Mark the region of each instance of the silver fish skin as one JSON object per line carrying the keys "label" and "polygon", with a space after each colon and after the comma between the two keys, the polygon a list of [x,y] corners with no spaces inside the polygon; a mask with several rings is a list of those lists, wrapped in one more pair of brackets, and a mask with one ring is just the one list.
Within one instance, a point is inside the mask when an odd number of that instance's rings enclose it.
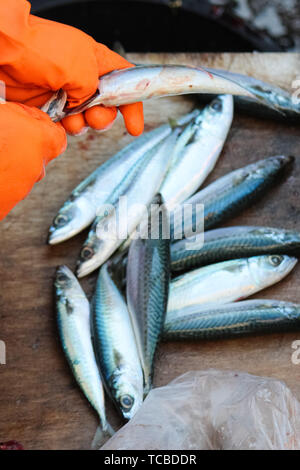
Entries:
{"label": "silver fish skin", "polygon": [[190,197],[202,184],[213,169],[220,155],[232,123],[233,115],[233,99],[231,95],[222,95],[215,98],[210,105],[207,106],[199,116],[192,120],[180,137],[174,151],[173,161],[160,189],[163,198],[168,209],[172,210],[177,204],[181,203]]}
{"label": "silver fish skin", "polygon": [[255,96],[255,101],[257,102],[261,101],[261,104],[265,104],[266,99],[269,103],[269,108],[274,110],[288,118],[292,117],[296,118],[300,118],[300,103],[296,100],[293,99],[293,95],[281,88],[246,75],[229,72],[224,70],[207,68],[207,71],[212,73],[214,76],[218,76],[233,82],[244,88]]}
{"label": "silver fish skin", "polygon": [[[160,339],[165,319],[169,291],[170,269],[170,240],[163,238],[163,225],[167,219],[167,214],[165,209],[162,205],[159,217],[157,238],[151,237],[144,239],[140,238],[133,241],[129,249],[127,267],[127,303],[133,326],[144,373],[145,395],[149,392],[152,383],[153,367],[155,354],[158,343]],[[149,217],[149,235],[153,227],[150,222],[154,219]]]}
{"label": "silver fish skin", "polygon": [[[160,186],[169,164],[169,162],[172,157],[172,150],[176,142],[180,129],[176,130],[169,137],[152,149],[145,155],[136,164],[126,176],[111,199],[111,203],[115,206],[115,210],[111,212],[104,217],[99,216],[95,220],[81,251],[77,266],[77,273],[78,277],[82,277],[90,273],[106,262],[109,258],[124,241],[112,227],[115,225],[114,221],[119,221],[119,226],[127,225],[127,233],[124,238],[134,230],[147,213],[147,209]],[[124,211],[118,203],[120,196],[126,196],[128,211]]]}
{"label": "silver fish skin", "polygon": [[90,321],[90,307],[89,302],[79,283],[73,273],[65,266],[60,266],[57,270],[55,282],[56,306],[58,327],[62,346],[74,376],[79,386],[88,400],[99,415],[102,431],[109,434],[112,432],[106,419],[103,387],[95,357],[91,338]]}
{"label": "silver fish skin", "polygon": [[185,308],[191,306],[201,306],[201,308],[210,304],[223,304],[233,302],[248,297],[253,294],[282,280],[293,269],[297,262],[296,258],[285,255],[266,255],[221,262],[193,270],[176,278],[171,282],[169,299],[168,304],[167,321],[181,316],[181,311]]}
{"label": "silver fish skin", "polygon": [[208,306],[202,309],[192,308],[182,309],[181,316],[165,324],[163,338],[165,340],[208,340],[223,339],[251,334],[292,331],[296,331],[300,329],[300,305],[292,303],[275,300],[255,300],[257,299],[221,305]]}
{"label": "silver fish skin", "polygon": [[129,420],[133,417],[140,407],[143,401],[143,373],[131,322],[126,303],[112,279],[109,273],[107,264],[104,264],[100,270],[94,297],[92,304],[92,321],[95,350],[103,379],[109,394],[124,418]]}
{"label": "silver fish skin", "polygon": [[[279,109],[289,107],[295,108],[292,102],[292,98],[285,90],[246,76],[220,70],[193,67],[178,65],[140,65],[133,68],[114,71],[105,75],[100,78],[97,92],[94,96],[78,107],[70,109],[62,106],[62,99],[57,101],[57,107],[52,103],[48,112],[52,120],[57,121],[68,115],[84,111],[90,107],[101,104],[105,106],[118,106],[159,97],[198,93],[211,94],[228,94],[252,98],[268,107],[276,110],[279,104],[281,105]],[[295,111],[300,112],[297,106]],[[282,102],[287,104],[283,107]]]}
{"label": "silver fish skin", "polygon": [[204,229],[209,230],[248,207],[261,197],[269,189],[276,184],[284,173],[293,163],[295,157],[280,155],[267,158],[256,162],[231,172],[218,179],[186,200],[184,204],[192,206],[192,216],[183,226],[182,217],[182,208],[177,206],[171,215],[171,235],[172,239],[180,239],[186,237],[192,236],[203,230],[203,219],[197,222],[197,205],[204,206]]}
{"label": "silver fish skin", "polygon": [[233,226],[229,227],[211,230],[204,233],[204,244],[198,241],[195,237],[179,240],[171,244],[171,266],[172,272],[184,271],[213,263],[237,258],[255,256],[267,254],[284,254],[296,256],[300,254],[300,233],[296,231],[270,227],[250,226]]}
{"label": "silver fish skin", "polygon": [[[49,230],[49,235],[48,242],[52,245],[62,242],[76,235],[92,223],[96,216],[98,208],[108,200],[110,196],[126,175],[134,164],[148,151],[171,134],[174,128],[169,124],[165,124],[139,137],[118,152],[112,157],[101,165],[74,189],[70,196],[57,213]],[[192,119],[199,114],[198,109],[179,118],[177,122],[179,126],[187,124]]]}

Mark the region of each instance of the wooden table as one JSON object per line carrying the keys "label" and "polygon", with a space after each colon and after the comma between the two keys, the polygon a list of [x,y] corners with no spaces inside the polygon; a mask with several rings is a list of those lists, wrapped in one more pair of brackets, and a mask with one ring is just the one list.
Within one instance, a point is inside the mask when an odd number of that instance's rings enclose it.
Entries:
{"label": "wooden table", "polygon": [[[47,167],[47,177],[35,187],[30,196],[15,208],[1,224],[0,245],[1,254],[0,287],[1,302],[0,311],[0,340],[5,341],[7,349],[7,365],[0,365],[0,441],[14,439],[23,443],[26,449],[88,449],[97,426],[97,417],[77,387],[61,350],[56,327],[53,299],[53,278],[56,265],[65,264],[73,268],[86,232],[60,245],[51,247],[46,244],[48,228],[52,219],[73,188],[102,162],[133,139],[126,134],[121,118],[109,132],[100,134],[91,131],[84,137],[70,139],[67,153]],[[234,219],[229,224],[266,225],[300,230],[300,207],[299,203],[300,183],[300,137],[299,126],[265,121],[237,114],[222,155],[209,182],[234,169],[268,156],[279,154],[294,154],[296,158],[294,170],[284,183],[274,189],[253,207]],[[161,344],[158,352],[155,370],[155,386],[163,385],[186,371],[211,368],[243,370],[253,374],[276,377],[284,380],[300,400],[300,367],[291,362],[292,342],[300,338],[300,332],[210,342]],[[291,83],[300,73],[300,54],[223,54],[133,55],[129,58],[136,62],[203,64],[248,73],[291,89]],[[166,121],[169,116],[175,118],[193,108],[193,98],[176,97],[145,103],[146,131]],[[272,298],[300,302],[299,275],[299,266],[279,284],[260,293],[256,297]],[[96,278],[95,274],[84,279],[82,284],[89,296],[93,290]],[[122,423],[108,402],[108,417],[116,427]]]}

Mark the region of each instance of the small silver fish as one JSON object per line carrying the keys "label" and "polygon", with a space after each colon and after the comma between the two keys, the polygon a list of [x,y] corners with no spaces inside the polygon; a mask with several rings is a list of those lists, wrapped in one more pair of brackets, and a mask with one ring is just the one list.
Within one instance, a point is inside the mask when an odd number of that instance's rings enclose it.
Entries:
{"label": "small silver fish", "polygon": [[182,216],[182,208],[178,207],[174,210],[171,219],[171,236],[175,239],[192,236],[196,233],[203,231],[203,219],[201,218],[199,227],[197,221],[197,206],[204,207],[204,229],[208,230],[214,227],[248,207],[259,198],[278,181],[285,171],[290,167],[295,157],[280,155],[267,158],[256,162],[231,172],[218,179],[186,200],[184,204],[192,207],[192,217],[185,221]]}
{"label": "small silver fish", "polygon": [[300,105],[293,102],[292,95],[282,89],[247,76],[221,70],[175,65],[140,65],[132,68],[114,71],[105,75],[100,78],[97,92],[92,98],[78,107],[70,109],[66,108],[65,103],[66,98],[62,97],[43,108],[55,122],[68,115],[75,114],[83,111],[93,106],[101,104],[105,106],[119,106],[158,97],[195,93],[214,94],[227,94],[251,98],[266,106],[284,114],[291,111],[295,114],[300,115]]}
{"label": "small silver fish", "polygon": [[[158,196],[159,204],[160,208],[153,210],[149,216],[148,237],[144,239],[140,238],[133,241],[129,248],[127,268],[127,303],[133,326],[144,373],[145,395],[149,392],[152,383],[153,367],[154,358],[157,346],[160,339],[165,319],[169,289],[170,269],[170,240],[164,238],[164,234],[163,229],[167,216],[164,206],[161,206],[162,201],[160,196]],[[156,223],[153,224],[154,219]]]}
{"label": "small silver fish", "polygon": [[232,226],[229,227],[211,230],[204,233],[204,245],[201,238],[200,243],[193,237],[174,242],[171,246],[171,268],[173,272],[180,271],[184,271],[217,262],[231,259],[268,254],[286,254],[296,256],[300,254],[300,233],[296,231],[270,227],[248,226]]}
{"label": "small silver fish", "polygon": [[174,150],[172,163],[160,189],[163,198],[168,210],[172,210],[177,204],[181,203],[191,196],[201,185],[213,169],[220,155],[231,125],[233,117],[233,100],[231,95],[221,95],[214,99],[202,112],[189,123],[183,133],[179,138]]}
{"label": "small silver fish", "polygon": [[77,382],[86,397],[98,414],[100,419],[101,429],[103,434],[112,435],[113,432],[106,418],[103,387],[95,357],[91,338],[90,321],[90,308],[88,300],[79,283],[73,273],[66,266],[62,266],[57,269],[55,283],[56,303],[58,327],[62,346],[67,359]]}
{"label": "small silver fish", "polygon": [[191,271],[176,278],[171,282],[167,316],[168,321],[181,316],[181,311],[185,308],[191,306],[203,307],[209,304],[223,304],[243,299],[281,280],[293,269],[297,262],[296,258],[285,255],[281,255],[273,254],[220,262]]}
{"label": "small silver fish", "polygon": [[181,315],[165,324],[163,336],[165,340],[182,340],[213,339],[236,337],[251,334],[274,332],[295,331],[300,330],[300,305],[292,303],[275,300],[255,300],[257,299],[220,305],[208,306],[203,308],[189,307],[181,311]]}
{"label": "small silver fish", "polygon": [[109,394],[124,418],[128,420],[132,418],[140,407],[143,401],[143,373],[130,318],[126,304],[118,289],[112,279],[109,273],[107,264],[104,264],[100,270],[95,293],[92,305],[92,320],[95,349],[102,376]]}

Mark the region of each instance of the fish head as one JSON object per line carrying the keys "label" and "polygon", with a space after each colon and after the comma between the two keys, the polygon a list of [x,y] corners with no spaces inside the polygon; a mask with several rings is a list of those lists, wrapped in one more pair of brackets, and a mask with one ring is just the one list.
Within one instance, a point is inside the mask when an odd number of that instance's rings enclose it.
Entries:
{"label": "fish head", "polygon": [[300,233],[296,231],[290,230],[280,232],[279,230],[277,234],[277,239],[283,243],[283,244],[287,244],[291,247],[292,247],[294,252],[292,253],[295,254],[295,253],[298,255],[300,251]]}
{"label": "fish head", "polygon": [[229,95],[225,94],[223,95],[219,95],[215,98],[213,100],[209,105],[208,108],[210,114],[215,118],[218,116],[227,114],[232,117],[233,113],[233,99],[232,95]]}
{"label": "fish head", "polygon": [[70,304],[70,299],[74,298],[78,298],[78,294],[82,294],[81,289],[76,278],[70,269],[65,266],[59,266],[56,271],[56,274],[54,283],[56,295],[57,299],[68,307],[70,307],[69,302]]}
{"label": "fish head", "polygon": [[253,228],[252,233],[260,235],[268,238],[278,244],[282,244],[283,251],[285,248],[293,251],[293,255],[294,253],[298,254],[300,251],[300,232],[292,230],[287,230],[274,228],[264,227]]}
{"label": "fish head", "polygon": [[83,277],[88,274],[95,270],[101,264],[98,264],[98,254],[100,249],[101,241],[97,236],[96,233],[91,231],[81,250],[78,261],[77,262],[77,266],[76,270],[78,277]]}
{"label": "fish head", "polygon": [[72,289],[72,288],[74,281],[74,275],[68,267],[63,265],[64,266],[59,266],[56,271],[55,284],[55,285],[57,289],[66,290]]}
{"label": "fish head", "polygon": [[234,185],[238,186],[244,183],[248,183],[248,190],[253,191],[253,186],[258,185],[262,182],[273,181],[278,177],[278,178],[284,174],[285,170],[288,170],[292,165],[294,161],[294,156],[289,156],[280,155],[278,156],[270,157],[256,162],[248,165],[247,166],[236,171],[234,177]]}
{"label": "fish head", "polygon": [[52,120],[52,121],[56,122],[63,118],[65,114],[64,109],[66,105],[68,97],[66,92],[61,89],[56,92],[53,95],[43,106],[41,109],[46,113],[47,113]]}
{"label": "fish head", "polygon": [[202,117],[202,124],[207,130],[212,129],[214,136],[219,134],[222,138],[225,132],[226,135],[231,124],[233,117],[233,110],[234,106],[233,97],[230,95],[218,95],[204,110]]}
{"label": "fish head", "polygon": [[271,254],[273,255],[268,255],[252,257],[248,259],[250,270],[253,278],[258,286],[262,288],[269,286],[281,280],[293,269],[297,262],[297,258],[285,255]]}
{"label": "fish head", "polygon": [[77,305],[81,302],[86,303],[87,301],[84,293],[75,276],[68,267],[64,266],[58,266],[54,283],[57,301],[66,308],[66,313],[70,314],[73,313],[75,306],[75,302]]}
{"label": "fish head", "polygon": [[278,156],[274,156],[260,161],[249,166],[248,168],[252,167],[255,168],[255,171],[250,171],[249,176],[253,178],[257,177],[261,177],[265,178],[278,173],[282,170],[291,166],[294,161],[294,156],[289,156],[280,155]]}
{"label": "fish head", "polygon": [[93,206],[85,197],[80,197],[73,200],[69,199],[61,208],[53,221],[49,231],[48,243],[52,245],[62,242],[72,237],[91,224],[96,214]]}
{"label": "fish head", "polygon": [[77,263],[77,274],[79,278],[83,277],[92,272],[102,265],[122,242],[118,237],[116,232],[110,230],[108,225],[106,231],[98,230],[98,226],[97,221],[95,221],[83,246]]}
{"label": "fish head", "polygon": [[139,382],[140,386],[138,386],[138,381],[135,386],[134,381],[132,376],[130,381],[124,377],[127,376],[120,376],[118,380],[115,381],[113,389],[114,398],[123,416],[126,420],[130,420],[136,413],[142,404],[143,400],[143,395],[142,378]]}

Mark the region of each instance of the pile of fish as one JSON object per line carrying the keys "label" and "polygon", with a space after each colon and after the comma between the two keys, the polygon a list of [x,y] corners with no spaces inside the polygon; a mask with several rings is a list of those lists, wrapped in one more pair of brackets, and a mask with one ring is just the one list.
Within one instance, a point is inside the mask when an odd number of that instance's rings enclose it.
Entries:
{"label": "pile of fish", "polygon": [[[219,159],[233,120],[233,93],[218,96],[203,109],[198,109],[178,119],[142,135],[107,161],[76,187],[55,218],[49,232],[49,243],[53,245],[73,237],[91,224],[90,230],[79,255],[76,277],[65,265],[58,268],[55,281],[57,316],[62,345],[76,380],[100,418],[101,438],[113,432],[106,418],[103,387],[124,418],[129,421],[136,413],[152,386],[155,355],[160,340],[213,339],[235,335],[300,328],[300,305],[276,300],[242,300],[284,278],[295,266],[300,250],[300,233],[284,229],[255,226],[215,228],[260,199],[272,186],[278,182],[293,163],[293,156],[273,156],[233,171],[199,190]],[[90,303],[77,280],[97,269],[99,273],[93,298]],[[122,89],[122,74],[141,75],[141,69],[137,68],[118,73],[117,80]],[[103,97],[111,85],[110,74],[103,80],[99,97]],[[275,92],[267,95],[267,100],[274,99],[273,106],[279,101],[283,110],[285,103]],[[196,70],[195,74],[209,84],[211,72]],[[114,224],[116,219],[119,226],[126,227],[125,236],[119,237]],[[262,97],[264,89],[252,85],[251,90]],[[182,69],[182,80],[173,93],[182,92],[184,72]],[[135,81],[132,86],[133,101],[137,100]],[[147,96],[155,94],[152,81]],[[189,217],[185,217],[183,209],[189,206]],[[126,197],[127,211],[120,202]],[[224,86],[226,72],[219,78]],[[50,109],[56,113],[56,100]],[[112,85],[111,96],[118,92]],[[166,87],[161,94],[170,94]],[[154,66],[150,73],[158,73]]]}

